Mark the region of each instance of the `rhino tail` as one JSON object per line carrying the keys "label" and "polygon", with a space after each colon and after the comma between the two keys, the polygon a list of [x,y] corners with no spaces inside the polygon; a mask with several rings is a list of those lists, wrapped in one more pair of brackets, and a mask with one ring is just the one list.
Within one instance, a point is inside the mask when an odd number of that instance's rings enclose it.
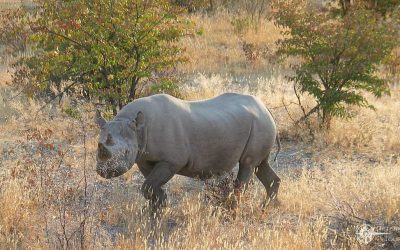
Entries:
{"label": "rhino tail", "polygon": [[[276,133],[277,131],[276,136],[276,138],[275,138],[278,148],[274,158],[274,162],[278,161],[277,160],[278,155],[281,149],[281,145],[280,140],[279,132],[277,129]],[[274,122],[275,122],[275,119],[272,114],[270,110],[266,107],[267,110],[271,116]]]}
{"label": "rhino tail", "polygon": [[276,162],[278,155],[281,149],[281,145],[280,140],[279,133],[277,130],[276,139],[275,137],[278,148],[274,158],[274,162]]}

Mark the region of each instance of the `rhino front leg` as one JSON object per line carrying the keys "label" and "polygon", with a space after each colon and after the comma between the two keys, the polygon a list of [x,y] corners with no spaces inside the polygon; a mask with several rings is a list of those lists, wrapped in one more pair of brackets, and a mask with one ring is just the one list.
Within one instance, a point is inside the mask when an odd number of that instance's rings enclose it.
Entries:
{"label": "rhino front leg", "polygon": [[169,163],[164,162],[160,162],[155,165],[151,171],[146,177],[146,179],[141,188],[141,190],[145,198],[150,201],[150,204],[153,211],[155,211],[162,206],[165,206],[165,201],[166,203],[167,196],[165,192],[161,187],[166,183],[173,177],[175,173],[172,167]]}

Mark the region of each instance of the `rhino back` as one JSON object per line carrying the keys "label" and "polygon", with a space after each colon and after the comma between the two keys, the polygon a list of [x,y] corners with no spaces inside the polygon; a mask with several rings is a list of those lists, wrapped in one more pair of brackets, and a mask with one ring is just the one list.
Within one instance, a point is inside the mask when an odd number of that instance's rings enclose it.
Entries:
{"label": "rhino back", "polygon": [[192,165],[188,165],[188,170],[193,172],[202,171],[218,174],[231,170],[240,160],[244,155],[247,149],[249,143],[257,144],[253,146],[264,152],[258,157],[264,158],[268,147],[271,143],[268,139],[269,134],[267,130],[274,130],[274,126],[265,107],[256,99],[252,96],[228,93],[206,101],[191,103],[191,123],[195,124],[194,129],[190,129],[188,133],[191,139],[192,159]]}
{"label": "rhino back", "polygon": [[[261,152],[266,151],[275,138],[275,126],[269,113],[260,101],[251,96],[236,94],[224,94],[214,98],[202,101],[188,102],[177,99],[168,95],[156,95],[139,99],[133,102],[126,107],[132,117],[139,111],[145,113],[148,138],[146,151],[149,152],[149,161],[167,161],[179,167],[179,173],[188,176],[200,176],[208,173],[213,174],[221,174],[231,170],[239,161],[247,149],[249,142]],[[119,112],[123,115],[125,108]],[[260,155],[260,159],[266,155]],[[274,138],[267,138],[273,136]]]}

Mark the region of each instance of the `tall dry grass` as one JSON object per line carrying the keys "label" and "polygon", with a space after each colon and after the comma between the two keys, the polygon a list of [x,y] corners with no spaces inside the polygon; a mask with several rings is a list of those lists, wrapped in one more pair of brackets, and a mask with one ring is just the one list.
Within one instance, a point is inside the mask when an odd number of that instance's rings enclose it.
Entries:
{"label": "tall dry grass", "polygon": [[[135,167],[123,177],[111,180],[104,180],[95,176],[94,169],[95,138],[96,128],[89,122],[87,149],[89,156],[87,166],[91,174],[89,186],[92,188],[90,222],[91,231],[86,234],[85,247],[98,247],[124,249],[151,248],[208,249],[213,248],[236,249],[240,248],[263,249],[307,249],[376,247],[384,245],[389,248],[398,242],[400,195],[396,186],[400,179],[400,163],[394,150],[397,144],[389,137],[396,136],[395,127],[400,118],[392,112],[392,105],[398,105],[394,94],[391,98],[372,100],[380,112],[359,109],[357,119],[369,119],[372,124],[392,128],[377,134],[381,139],[370,139],[368,146],[356,147],[339,138],[350,138],[338,131],[345,121],[335,121],[330,135],[324,139],[324,146],[316,144],[305,145],[303,149],[313,153],[310,164],[297,165],[295,157],[285,153],[285,148],[298,143],[283,141],[284,150],[280,158],[293,161],[276,169],[282,178],[282,185],[279,196],[281,206],[263,209],[259,206],[266,196],[264,187],[255,179],[243,198],[235,219],[230,211],[225,209],[223,202],[216,203],[207,198],[209,190],[202,182],[177,176],[166,186],[169,196],[169,204],[158,223],[151,220],[145,206],[145,202],[139,191],[143,178]],[[57,239],[57,234],[47,233],[44,217],[53,222],[54,232],[60,232],[59,215],[56,209],[47,208],[45,215],[41,200],[44,194],[37,191],[39,187],[29,183],[38,180],[39,174],[34,177],[24,174],[29,169],[35,169],[43,158],[32,158],[33,163],[26,162],[22,156],[38,146],[38,142],[25,140],[29,131],[53,131],[49,143],[61,145],[71,150],[63,163],[63,168],[52,172],[50,178],[76,183],[81,180],[83,159],[82,129],[77,122],[64,114],[57,108],[52,111],[52,118],[43,113],[35,118],[31,115],[41,106],[36,103],[20,100],[6,103],[18,114],[8,119],[0,129],[3,138],[1,168],[2,184],[0,194],[0,201],[3,205],[0,214],[0,248],[24,248],[28,247],[57,248],[62,246]],[[209,77],[198,74],[190,84],[183,86],[182,91],[187,99],[203,99],[228,91],[256,94],[271,107],[281,104],[282,96],[289,100],[292,96],[283,77],[260,79],[256,85],[238,87],[230,83],[232,79],[216,75]],[[378,236],[368,245],[361,244],[357,239],[357,232],[364,223],[362,219],[371,222],[377,230],[388,232],[390,236]],[[352,120],[349,124],[353,131],[351,140],[358,142],[365,133],[365,123]],[[282,108],[272,110],[282,129],[290,129],[291,123]],[[366,151],[381,150],[382,145],[388,148],[385,157],[373,158],[364,155]],[[67,226],[75,229],[78,218],[71,209],[67,217]],[[53,155],[43,155],[49,167],[58,157]],[[70,208],[75,207],[76,211],[81,211],[77,200],[72,199]],[[81,244],[78,240],[70,242],[70,247],[79,248]],[[49,185],[49,189],[61,196],[64,192]],[[60,175],[60,171],[65,168],[72,169],[67,176]],[[391,118],[389,123],[380,122],[381,116]],[[91,112],[83,112],[86,121],[90,121]],[[74,192],[82,192],[82,186],[78,186]],[[7,149],[13,149],[16,153],[10,153]],[[60,204],[52,200],[52,205]],[[300,112],[293,108],[292,113]]]}
{"label": "tall dry grass", "polygon": [[[190,17],[196,25],[199,35],[192,37],[188,37],[182,40],[182,46],[186,48],[186,56],[189,62],[179,67],[179,70],[184,73],[194,73],[198,72],[205,73],[242,74],[264,71],[266,67],[274,67],[271,61],[273,59],[273,53],[276,49],[275,42],[281,37],[280,30],[269,21],[265,20],[261,20],[257,30],[250,26],[245,26],[240,33],[235,31],[235,16],[223,11],[221,11],[216,14],[210,15],[205,15],[197,14]],[[254,60],[247,58],[243,47],[244,43],[251,44],[253,53],[256,54]]]}
{"label": "tall dry grass", "polygon": [[[359,218],[371,221],[378,230],[394,233],[397,229],[399,220],[399,195],[396,189],[396,184],[399,180],[399,164],[382,164],[372,167],[365,167],[363,162],[353,162],[345,161],[341,164],[326,162],[324,170],[314,166],[310,169],[300,169],[298,174],[288,173],[283,174],[283,184],[280,195],[281,205],[277,208],[260,209],[260,203],[265,197],[264,188],[256,182],[248,191],[241,203],[238,217],[234,220],[219,207],[214,207],[204,201],[204,191],[199,190],[184,192],[180,189],[175,191],[171,202],[155,232],[149,232],[150,225],[141,211],[142,197],[131,193],[118,206],[123,208],[116,210],[127,224],[128,232],[117,239],[117,246],[124,249],[135,247],[148,247],[152,242],[157,248],[202,249],[222,248],[227,249],[294,249],[352,248],[365,247],[357,241],[357,233],[363,222]],[[383,246],[385,239],[377,237],[370,246]],[[399,235],[393,235],[386,244],[397,244]],[[174,180],[169,186],[178,185],[178,180]],[[129,198],[139,202],[131,202]]]}
{"label": "tall dry grass", "polygon": [[[80,106],[82,121],[69,117],[62,111],[63,107],[49,107],[37,113],[42,104],[20,95],[10,100],[15,94],[1,79],[0,136],[0,249],[50,248],[159,249],[332,249],[340,248],[371,249],[381,248],[394,249],[400,247],[400,193],[397,185],[400,181],[399,87],[392,87],[392,94],[379,99],[368,97],[378,111],[354,108],[355,117],[351,120],[334,120],[330,132],[317,132],[315,142],[308,142],[306,128],[295,126],[293,122],[302,115],[299,107],[291,103],[296,101],[291,85],[280,71],[274,70],[262,73],[268,61],[260,57],[255,61],[248,61],[241,46],[242,38],[232,33],[231,17],[224,13],[214,16],[193,16],[204,28],[204,35],[185,41],[190,62],[179,70],[187,79],[181,90],[184,99],[193,100],[209,98],[224,92],[236,92],[256,95],[269,107],[284,138],[278,167],[274,165],[282,180],[279,196],[280,206],[263,208],[259,206],[266,196],[264,188],[255,178],[243,197],[236,215],[226,207],[227,197],[214,198],[208,184],[179,176],[173,178],[166,186],[169,198],[167,207],[158,221],[150,218],[140,191],[143,178],[135,166],[123,176],[112,180],[104,180],[94,174],[97,127],[92,122],[93,106]],[[242,36],[258,46],[271,45],[278,37],[278,31],[267,23],[257,33],[251,30]],[[366,222],[377,231],[389,234],[376,236],[367,244],[361,242],[357,234]],[[303,104],[311,106],[314,101],[306,96]],[[87,185],[84,185],[84,165],[87,171]],[[41,177],[48,181],[44,186],[39,185]],[[85,227],[80,226],[85,211]],[[86,186],[88,193],[84,196]],[[70,239],[67,245],[65,239]]]}

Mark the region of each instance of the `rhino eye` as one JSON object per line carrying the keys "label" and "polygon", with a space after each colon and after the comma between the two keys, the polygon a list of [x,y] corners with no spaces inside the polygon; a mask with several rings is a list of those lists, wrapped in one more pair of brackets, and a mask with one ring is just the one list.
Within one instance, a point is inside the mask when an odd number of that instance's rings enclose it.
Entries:
{"label": "rhino eye", "polygon": [[110,145],[114,143],[113,142],[111,134],[109,134],[107,135],[106,144]]}

